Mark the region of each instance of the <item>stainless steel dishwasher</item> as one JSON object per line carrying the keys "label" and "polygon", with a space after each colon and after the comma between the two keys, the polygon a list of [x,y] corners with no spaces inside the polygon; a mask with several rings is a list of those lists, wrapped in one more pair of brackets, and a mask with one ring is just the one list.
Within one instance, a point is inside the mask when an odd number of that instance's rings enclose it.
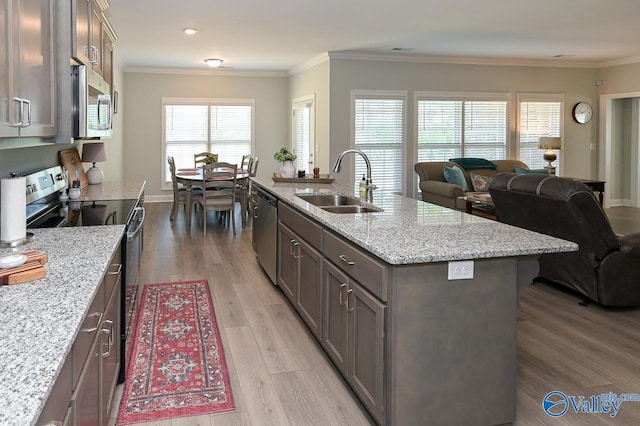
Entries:
{"label": "stainless steel dishwasher", "polygon": [[253,238],[253,245],[256,252],[258,261],[267,274],[271,281],[276,285],[277,253],[277,209],[278,199],[272,195],[253,184],[252,196],[255,201],[252,236]]}

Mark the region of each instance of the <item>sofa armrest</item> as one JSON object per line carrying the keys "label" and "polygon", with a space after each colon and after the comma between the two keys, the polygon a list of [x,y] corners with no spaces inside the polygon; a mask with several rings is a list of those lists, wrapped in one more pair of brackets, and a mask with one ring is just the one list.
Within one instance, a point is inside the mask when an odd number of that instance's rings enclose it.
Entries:
{"label": "sofa armrest", "polygon": [[620,237],[619,236],[620,246],[620,250],[624,253],[630,255],[634,257],[640,257],[640,233],[633,233]]}
{"label": "sofa armrest", "polygon": [[464,195],[464,192],[460,186],[455,184],[433,180],[428,180],[420,182],[420,189],[424,192],[432,193],[446,198],[450,198],[455,200],[456,198]]}

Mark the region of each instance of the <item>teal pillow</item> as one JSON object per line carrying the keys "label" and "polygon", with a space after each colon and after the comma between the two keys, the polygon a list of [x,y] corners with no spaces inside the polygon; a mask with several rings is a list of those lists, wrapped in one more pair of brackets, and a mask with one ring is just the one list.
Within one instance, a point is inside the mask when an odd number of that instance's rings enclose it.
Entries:
{"label": "teal pillow", "polygon": [[530,174],[534,173],[541,174],[549,174],[549,169],[545,168],[539,169],[526,169],[519,166],[515,166],[514,169],[515,169],[515,173],[522,174]]}
{"label": "teal pillow", "polygon": [[460,186],[464,192],[469,191],[468,186],[462,170],[456,166],[448,167],[444,165],[444,175],[445,179],[448,183],[455,184]]}

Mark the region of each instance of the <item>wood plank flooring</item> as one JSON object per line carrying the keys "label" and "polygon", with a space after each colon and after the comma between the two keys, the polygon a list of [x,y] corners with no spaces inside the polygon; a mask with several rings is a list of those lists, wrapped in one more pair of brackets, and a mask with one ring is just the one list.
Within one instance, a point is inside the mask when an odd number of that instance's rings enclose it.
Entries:
{"label": "wood plank flooring", "polygon": [[[146,283],[175,281],[207,278],[210,284],[237,408],[231,412],[145,423],[153,426],[290,425],[367,425],[373,423],[278,288],[272,285],[256,261],[251,244],[251,222],[243,230],[237,218],[237,237],[210,214],[206,239],[200,226],[194,221],[190,234],[185,231],[184,211],[180,210],[174,227],[169,223],[170,203],[147,203],[141,278]],[[615,418],[602,414],[577,414],[570,412],[559,418],[551,418],[542,409],[542,399],[546,393],[556,390],[571,395],[588,397],[604,393],[640,393],[640,309],[608,310],[593,304],[587,307],[578,305],[579,297],[553,287],[537,284],[523,290],[518,317],[518,372],[516,425],[640,425],[640,402],[624,402]],[[615,208],[606,210],[617,233],[640,232],[639,209]],[[117,405],[111,413],[110,426],[115,423]],[[119,386],[118,401],[122,391]]]}

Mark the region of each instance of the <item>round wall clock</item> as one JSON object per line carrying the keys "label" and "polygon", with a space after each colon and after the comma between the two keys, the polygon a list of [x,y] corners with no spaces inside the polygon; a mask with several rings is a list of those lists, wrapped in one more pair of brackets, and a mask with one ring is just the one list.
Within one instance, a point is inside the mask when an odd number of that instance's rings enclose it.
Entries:
{"label": "round wall clock", "polygon": [[579,102],[574,105],[572,112],[572,116],[575,121],[580,124],[584,124],[589,122],[591,120],[593,111],[591,105],[586,102]]}

